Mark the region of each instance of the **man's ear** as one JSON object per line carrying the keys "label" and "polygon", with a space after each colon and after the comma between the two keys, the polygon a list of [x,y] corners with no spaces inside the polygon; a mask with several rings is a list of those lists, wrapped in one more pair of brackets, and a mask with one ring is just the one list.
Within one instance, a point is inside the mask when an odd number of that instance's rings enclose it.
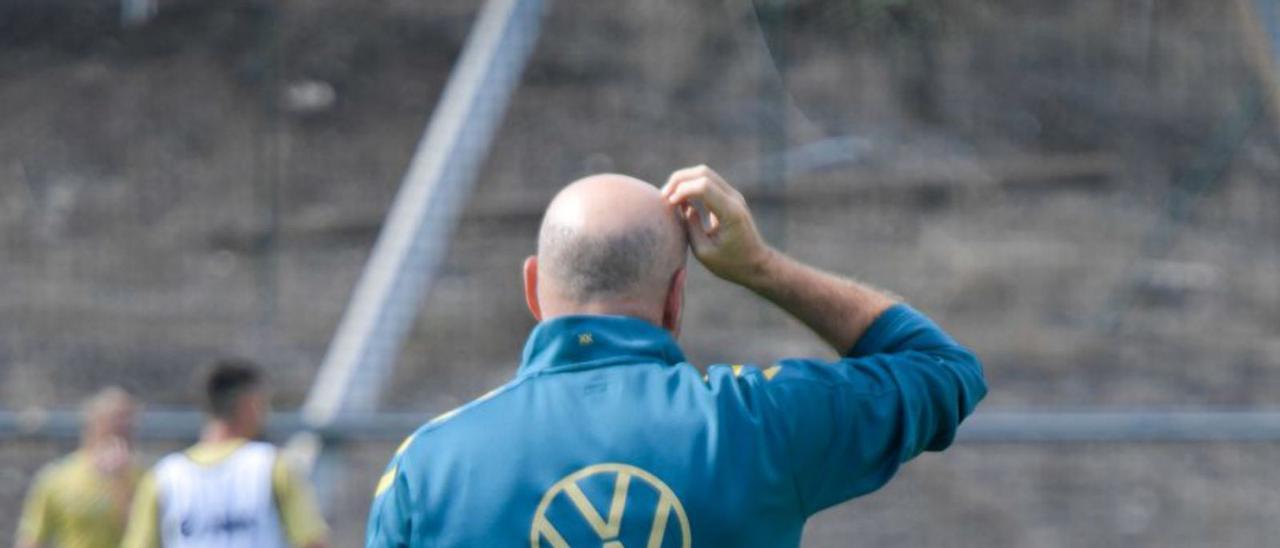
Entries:
{"label": "man's ear", "polygon": [[682,266],[672,276],[664,306],[662,322],[662,327],[678,337],[681,325],[683,309],[683,299],[686,274],[686,268]]}
{"label": "man's ear", "polygon": [[523,280],[525,300],[528,308],[535,320],[541,321],[542,317],[537,292],[537,260],[536,256],[532,255],[525,259],[523,266]]}

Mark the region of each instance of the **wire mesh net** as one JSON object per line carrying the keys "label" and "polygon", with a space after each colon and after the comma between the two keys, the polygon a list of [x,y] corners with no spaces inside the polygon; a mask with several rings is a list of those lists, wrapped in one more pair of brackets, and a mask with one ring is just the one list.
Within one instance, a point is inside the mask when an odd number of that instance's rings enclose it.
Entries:
{"label": "wire mesh net", "polygon": [[[682,2],[555,2],[547,13],[540,39],[381,402],[380,410],[431,415],[466,402],[512,376],[531,319],[519,291],[519,263],[532,250],[541,210],[563,183],[591,172],[618,171],[659,183],[676,167],[706,162],[742,186],[771,242],[802,260],[891,289],[931,315],[982,356],[994,390],[984,406],[1273,406],[1280,381],[1280,197],[1273,59],[1264,30],[1270,2],[1101,0],[976,3],[941,0],[742,0]],[[58,0],[0,2],[0,324],[0,409],[71,408],[102,384],[122,384],[153,408],[192,407],[192,371],[210,358],[231,354],[251,356],[269,366],[279,410],[300,406],[478,8],[478,2],[164,1],[146,23],[121,29],[121,5]],[[1275,535],[1280,487],[1266,469],[1277,446],[1260,444],[969,445],[912,466],[885,491],[840,507],[810,523],[808,544],[839,547],[855,536],[891,546],[1256,545]],[[694,363],[756,362],[831,352],[793,320],[694,266],[682,343]],[[348,463],[329,506],[337,545],[357,545],[372,486],[395,443],[363,442],[336,446]],[[41,463],[70,448],[69,440],[26,439],[0,448],[0,535],[9,538],[26,483]],[[144,445],[144,459],[183,445],[176,441]]]}

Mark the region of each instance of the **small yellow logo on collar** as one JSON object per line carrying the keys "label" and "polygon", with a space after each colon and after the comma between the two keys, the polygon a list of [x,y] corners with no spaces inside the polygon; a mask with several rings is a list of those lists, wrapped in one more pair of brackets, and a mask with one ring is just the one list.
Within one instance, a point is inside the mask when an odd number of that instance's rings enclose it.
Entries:
{"label": "small yellow logo on collar", "polygon": [[593,344],[593,335],[589,332],[578,334],[578,344],[584,346]]}

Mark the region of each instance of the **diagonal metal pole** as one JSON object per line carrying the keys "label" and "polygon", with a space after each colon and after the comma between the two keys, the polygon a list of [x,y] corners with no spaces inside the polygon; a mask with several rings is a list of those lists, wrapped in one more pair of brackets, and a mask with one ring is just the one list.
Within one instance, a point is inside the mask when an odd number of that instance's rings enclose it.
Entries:
{"label": "diagonal metal pole", "polygon": [[366,266],[302,410],[307,423],[320,427],[344,411],[369,411],[375,407],[385,379],[416,316],[420,303],[444,256],[464,203],[538,35],[543,0],[490,0],[484,5],[414,156]]}
{"label": "diagonal metal pole", "polygon": [[1269,104],[1273,117],[1280,113],[1280,0],[1236,0],[1233,4],[1240,29],[1240,33],[1247,55],[1262,85],[1266,88]]}
{"label": "diagonal metal pole", "polygon": [[[411,162],[369,259],[301,411],[302,421],[310,431],[322,431],[345,413],[365,413],[373,411],[422,301],[444,257],[462,209],[538,37],[545,4],[543,0],[488,0],[482,7]],[[305,467],[314,465],[322,445],[316,434],[295,435],[288,446]],[[316,478],[323,491],[324,478]]]}

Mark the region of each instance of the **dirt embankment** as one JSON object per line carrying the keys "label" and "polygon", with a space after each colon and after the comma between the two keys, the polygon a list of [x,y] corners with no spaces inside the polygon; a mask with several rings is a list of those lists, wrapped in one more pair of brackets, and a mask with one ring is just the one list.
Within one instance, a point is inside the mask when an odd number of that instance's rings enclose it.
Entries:
{"label": "dirt embankment", "polygon": [[[528,320],[516,289],[518,261],[531,250],[540,207],[559,185],[588,171],[617,170],[660,181],[673,167],[704,162],[742,175],[774,241],[801,258],[890,287],[935,316],[984,356],[994,388],[989,405],[1268,404],[1280,383],[1279,189],[1275,126],[1249,108],[1255,77],[1240,42],[1239,23],[1216,2],[792,2],[793,10],[761,22],[749,2],[555,2],[532,63],[487,162],[450,254],[387,395],[386,408],[436,411],[478,395],[512,374]],[[158,405],[184,405],[191,368],[216,354],[247,354],[272,365],[284,408],[301,401],[474,13],[474,2],[280,2],[171,0],[145,28],[119,30],[111,2],[9,0],[0,11],[0,319],[0,406],[69,405],[103,382],[122,382]],[[793,322],[695,268],[684,341],[695,362],[755,361],[828,352]],[[1058,526],[1028,529],[1055,508],[1051,496],[1042,505],[980,500],[1007,545],[1051,545],[1071,532]],[[837,137],[860,143],[851,162],[775,181],[776,165],[761,161],[779,148]],[[1179,498],[1144,524],[1200,513],[1193,496]],[[1183,463],[1187,476],[1241,473],[1226,458],[1203,466]],[[1046,482],[1069,475],[1072,465],[1042,455]],[[921,480],[933,494],[949,480],[933,465]],[[996,474],[971,452],[962,469]],[[1118,494],[1099,503],[1119,512],[1133,501]],[[884,500],[910,502],[910,483]],[[939,497],[963,505],[967,488]],[[1034,494],[1039,483],[1007,486]],[[343,507],[363,506],[363,490]],[[1168,538],[1138,530],[1136,540]]]}

